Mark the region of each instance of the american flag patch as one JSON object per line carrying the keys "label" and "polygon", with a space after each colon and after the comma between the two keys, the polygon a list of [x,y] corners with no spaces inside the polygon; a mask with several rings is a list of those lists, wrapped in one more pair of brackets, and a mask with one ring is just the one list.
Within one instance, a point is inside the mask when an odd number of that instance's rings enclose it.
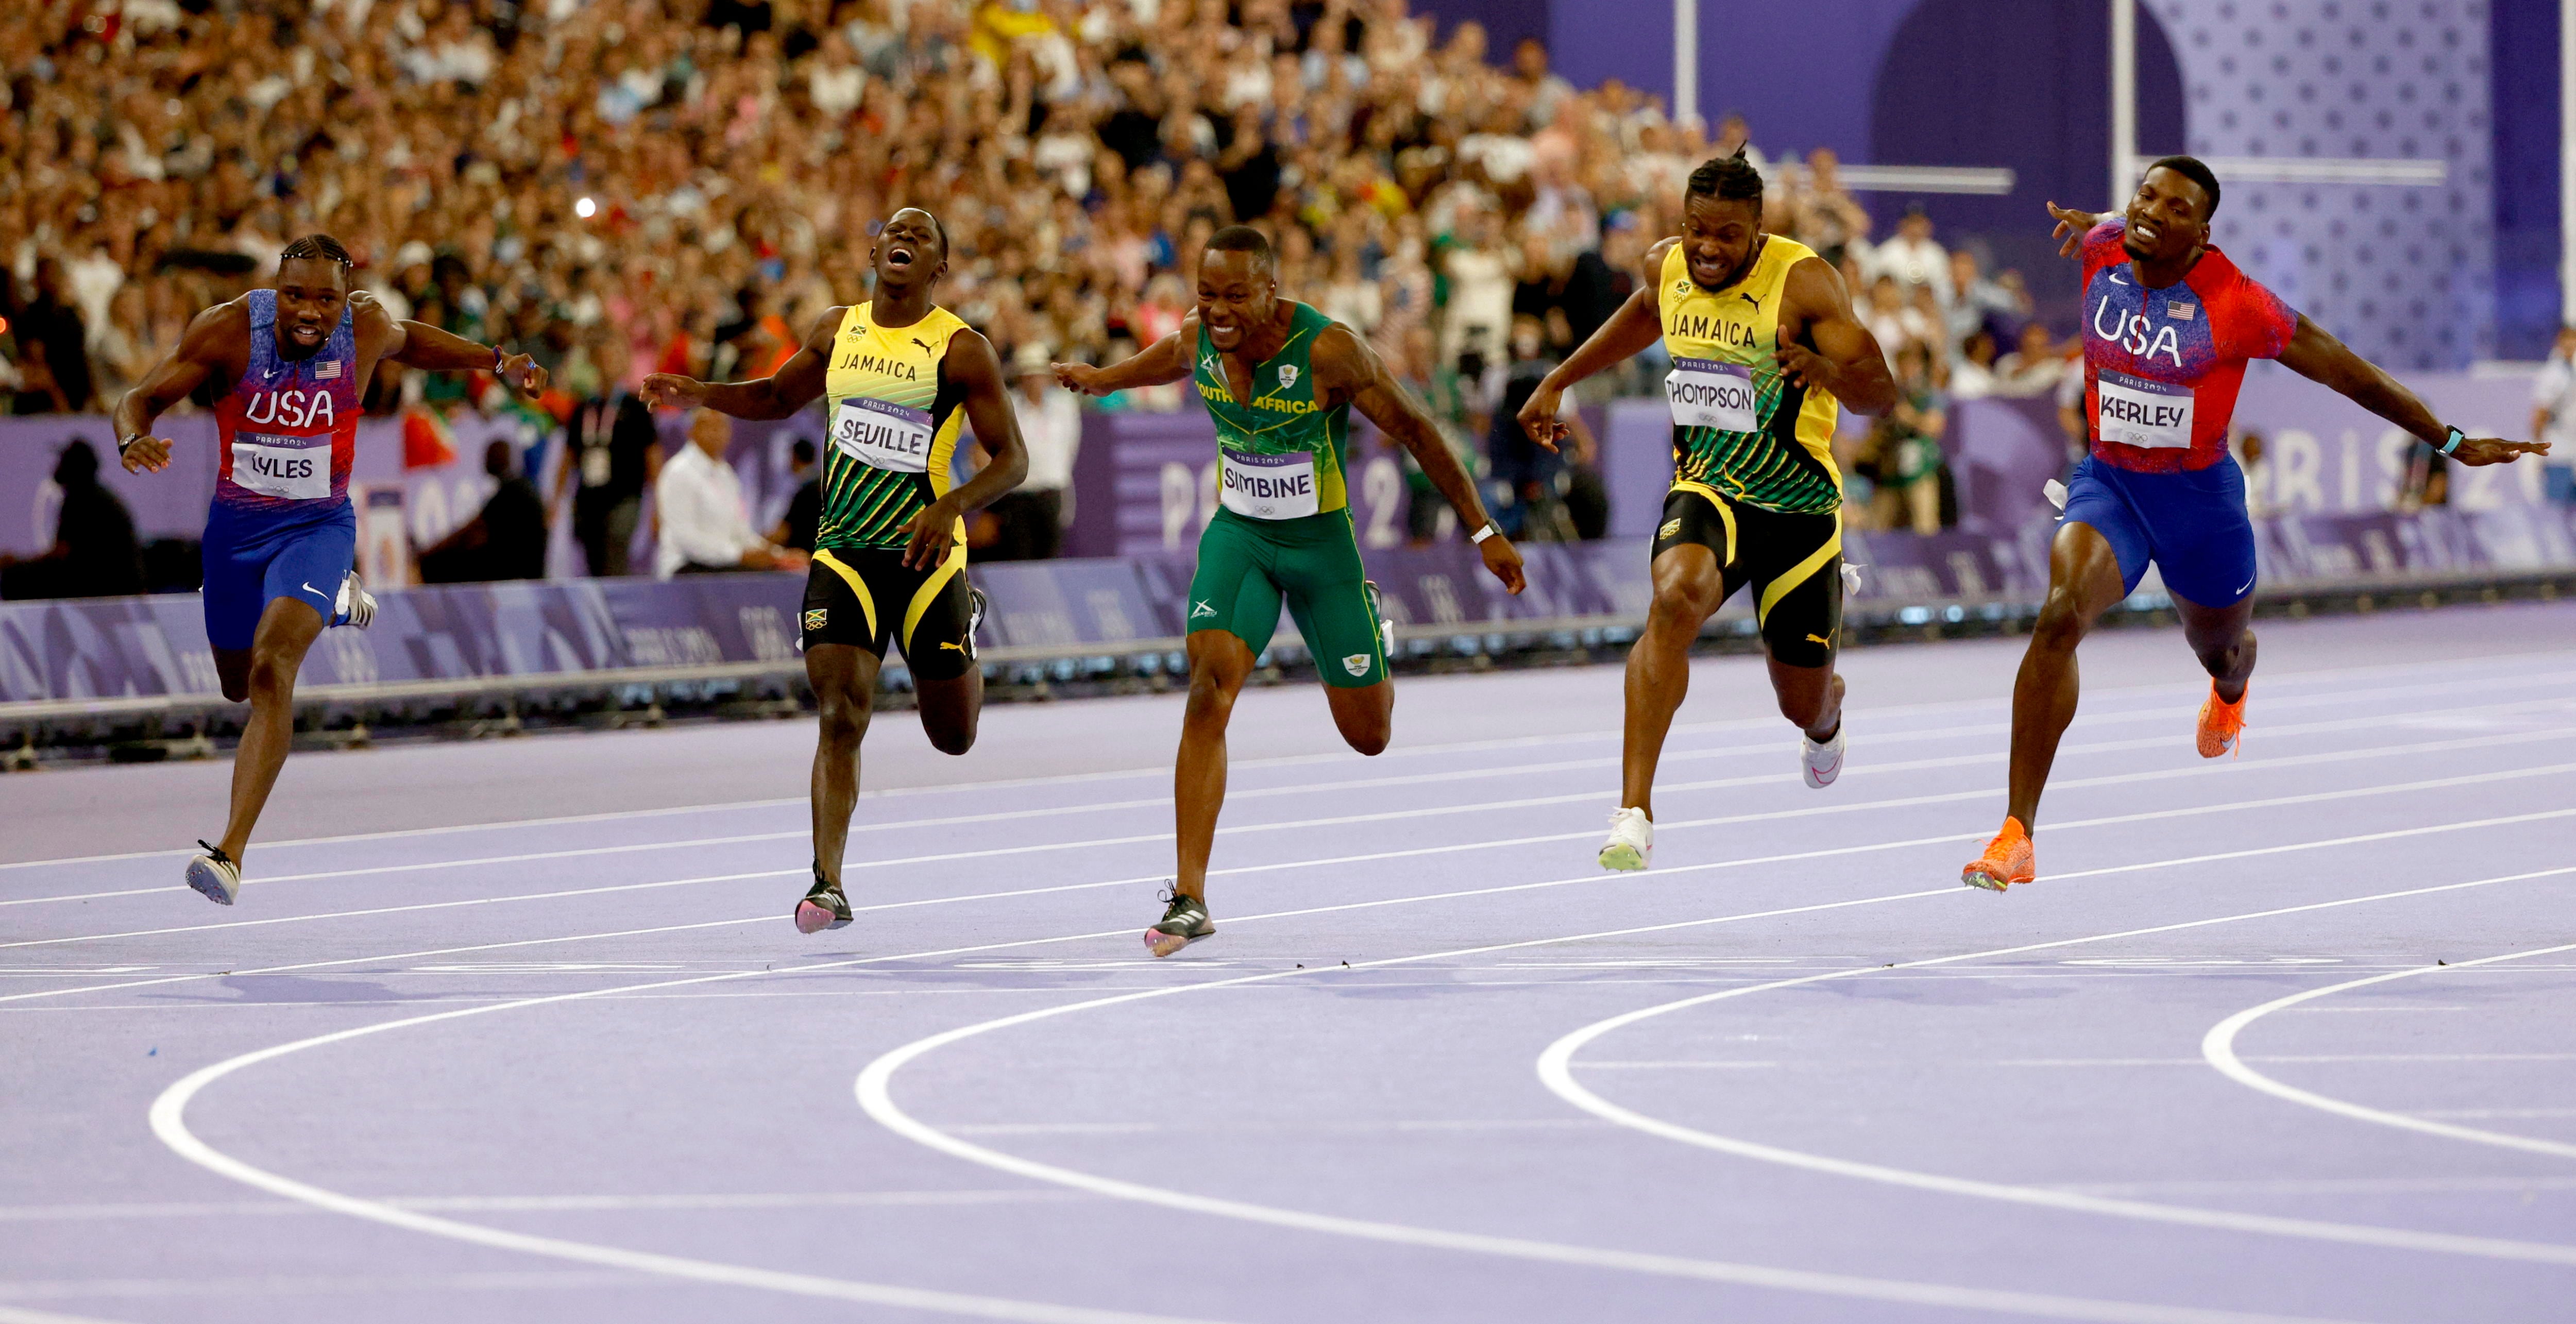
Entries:
{"label": "american flag patch", "polygon": [[341,374],[342,364],[339,360],[318,361],[313,374],[316,380],[329,380],[338,378]]}
{"label": "american flag patch", "polygon": [[2196,305],[2176,303],[2168,306],[2169,316],[2174,320],[2193,320],[2196,314]]}

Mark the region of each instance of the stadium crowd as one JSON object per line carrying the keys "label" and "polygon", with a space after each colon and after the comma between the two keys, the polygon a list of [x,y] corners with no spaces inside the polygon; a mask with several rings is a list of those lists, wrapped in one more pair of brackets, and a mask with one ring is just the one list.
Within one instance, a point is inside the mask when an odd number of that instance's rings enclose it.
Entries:
{"label": "stadium crowd", "polygon": [[[333,233],[357,260],[355,279],[398,313],[534,354],[555,376],[554,419],[604,427],[650,370],[732,379],[768,372],[828,305],[863,300],[872,226],[900,204],[930,207],[948,226],[953,264],[941,300],[990,335],[1006,359],[1110,358],[1172,330],[1192,302],[1185,260],[1218,225],[1264,223],[1280,245],[1283,290],[1362,330],[1499,482],[1545,502],[1569,476],[1509,437],[1505,393],[1588,334],[1629,293],[1644,248],[1676,230],[1684,176],[1704,156],[1751,145],[1734,116],[1711,139],[1618,82],[1580,91],[1552,72],[1540,42],[1494,53],[1475,23],[1441,30],[1398,0],[721,0],[55,0],[0,13],[0,376],[19,413],[103,410],[177,340],[190,314],[265,278],[287,238]],[[1950,393],[2054,391],[2065,364],[2012,275],[1990,276],[1912,213],[1882,243],[1824,151],[1768,162],[1770,223],[1841,263],[1867,320],[1908,375],[1908,408],[1854,444],[1855,467],[1893,492],[1937,468],[1940,404]],[[490,382],[386,376],[376,406],[444,411],[498,402]],[[1662,368],[1649,360],[1603,383],[1602,392],[1647,390]],[[1165,387],[1112,407],[1177,408]]]}

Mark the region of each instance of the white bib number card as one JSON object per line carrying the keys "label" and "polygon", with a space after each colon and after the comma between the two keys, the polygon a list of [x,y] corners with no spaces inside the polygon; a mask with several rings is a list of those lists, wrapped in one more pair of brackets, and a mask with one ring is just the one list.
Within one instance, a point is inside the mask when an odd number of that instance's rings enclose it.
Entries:
{"label": "white bib number card", "polygon": [[2097,377],[2097,436],[2102,440],[2136,447],[2188,449],[2192,444],[2195,399],[2190,389],[2152,382],[2122,374],[2103,372]]}
{"label": "white bib number card", "polygon": [[1673,422],[1678,426],[1701,427],[1734,432],[1751,432],[1758,429],[1756,393],[1748,367],[1699,359],[1675,358],[1665,383]]}
{"label": "white bib number card", "polygon": [[264,496],[297,500],[326,499],[332,495],[332,437],[300,438],[239,434],[232,445],[232,481],[242,489]]}
{"label": "white bib number card", "polygon": [[1314,515],[1319,512],[1319,495],[1316,484],[1315,453],[1309,452],[1270,454],[1242,451],[1220,445],[1220,501],[1227,510],[1255,519],[1282,520]]}
{"label": "white bib number card", "polygon": [[840,452],[870,467],[894,472],[927,473],[934,430],[930,413],[871,398],[853,397],[843,400],[834,416],[831,441]]}

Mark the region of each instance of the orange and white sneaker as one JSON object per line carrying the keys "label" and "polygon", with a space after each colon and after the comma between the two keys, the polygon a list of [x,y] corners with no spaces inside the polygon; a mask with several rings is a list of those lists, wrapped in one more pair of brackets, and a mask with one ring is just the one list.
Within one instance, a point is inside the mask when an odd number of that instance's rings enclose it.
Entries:
{"label": "orange and white sneaker", "polygon": [[2011,884],[2032,882],[2035,877],[2034,843],[2017,817],[2007,817],[2001,829],[1989,843],[1980,858],[1966,865],[1960,878],[1965,885],[2003,892]]}
{"label": "orange and white sneaker", "polygon": [[2220,700],[2213,681],[2210,695],[2199,710],[2196,737],[2197,750],[2202,757],[2211,758],[2239,753],[2241,733],[2245,723],[2243,708],[2250,689],[2232,704]]}

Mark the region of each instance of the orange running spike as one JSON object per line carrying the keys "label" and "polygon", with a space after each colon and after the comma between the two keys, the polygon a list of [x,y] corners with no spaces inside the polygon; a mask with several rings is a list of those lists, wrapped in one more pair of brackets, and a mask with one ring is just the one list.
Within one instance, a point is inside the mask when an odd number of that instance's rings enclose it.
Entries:
{"label": "orange running spike", "polygon": [[2035,857],[2033,843],[2021,821],[2015,817],[2007,817],[2001,829],[1989,843],[1981,857],[1965,866],[1961,875],[1963,884],[2001,892],[2011,884],[2032,882],[2035,877]]}
{"label": "orange running spike", "polygon": [[2250,696],[2250,685],[2235,703],[2227,703],[2218,698],[2214,680],[2210,694],[2199,711],[2196,738],[2197,750],[2203,758],[2212,758],[2240,752],[2241,733],[2245,723],[2243,709],[2246,697]]}

